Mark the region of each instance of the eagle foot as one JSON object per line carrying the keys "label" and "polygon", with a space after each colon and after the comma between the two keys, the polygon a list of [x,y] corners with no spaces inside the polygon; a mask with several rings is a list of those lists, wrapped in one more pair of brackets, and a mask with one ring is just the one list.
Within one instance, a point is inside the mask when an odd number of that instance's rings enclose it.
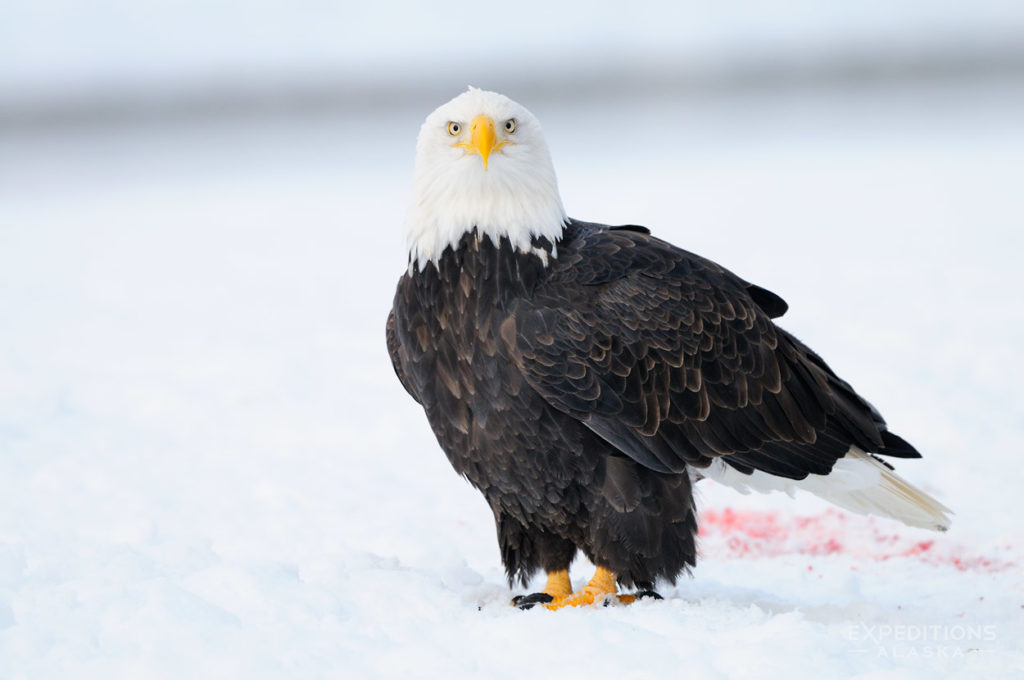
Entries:
{"label": "eagle foot", "polygon": [[555,610],[565,607],[627,605],[641,599],[664,599],[652,589],[653,584],[645,582],[638,583],[639,590],[633,594],[619,594],[617,589],[616,574],[599,566],[590,582],[578,591],[572,592],[567,570],[549,572],[548,579],[544,591],[514,597],[510,604],[524,610],[530,609],[539,604],[548,609]]}
{"label": "eagle foot", "polygon": [[547,609],[556,610],[568,606],[572,607],[600,604],[605,606],[616,603],[622,603],[624,598],[629,598],[633,596],[617,596],[616,574],[602,567],[598,567],[594,576],[586,586],[577,592],[568,594],[544,605]]}
{"label": "eagle foot", "polygon": [[558,598],[549,603],[544,604],[544,607],[551,610],[557,610],[566,607],[571,607],[590,606],[599,604],[603,606],[608,606],[618,600],[614,593],[595,593],[589,592],[584,589],[580,591],[561,598]]}
{"label": "eagle foot", "polygon": [[568,569],[548,571],[546,584],[543,591],[526,595],[520,595],[513,598],[512,605],[524,610],[532,608],[535,604],[547,604],[557,599],[572,595],[572,589]]}
{"label": "eagle foot", "polygon": [[603,604],[606,607],[616,605],[627,605],[642,599],[651,599],[660,600],[664,599],[661,595],[654,591],[649,589],[639,591],[633,594],[618,594],[605,597]]}
{"label": "eagle foot", "polygon": [[544,592],[537,592],[525,595],[518,595],[513,598],[511,604],[519,609],[526,610],[530,609],[537,604],[545,604],[551,602],[555,599],[551,594]]}

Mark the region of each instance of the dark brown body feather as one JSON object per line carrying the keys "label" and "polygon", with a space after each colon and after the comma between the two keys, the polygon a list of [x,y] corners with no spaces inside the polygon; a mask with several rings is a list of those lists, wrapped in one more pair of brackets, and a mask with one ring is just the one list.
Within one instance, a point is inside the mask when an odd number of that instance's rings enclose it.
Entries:
{"label": "dark brown body feather", "polygon": [[[455,469],[483,492],[495,515],[502,558],[510,578],[526,579],[538,568],[565,569],[578,548],[597,564],[619,573],[621,582],[649,584],[660,578],[671,580],[695,562],[696,521],[688,466],[700,470],[718,456],[740,471],[759,470],[794,479],[828,473],[853,443],[865,450],[906,457],[919,455],[908,443],[886,431],[880,415],[806,347],[771,321],[787,309],[776,295],[745,282],[718,265],[650,236],[645,229],[570,222],[548,267],[538,255],[516,252],[505,239],[498,245],[471,232],[434,262],[401,278],[387,326],[388,346],[396,372],[406,389],[423,406],[436,437]],[[534,245],[552,253],[554,245],[542,240]]]}

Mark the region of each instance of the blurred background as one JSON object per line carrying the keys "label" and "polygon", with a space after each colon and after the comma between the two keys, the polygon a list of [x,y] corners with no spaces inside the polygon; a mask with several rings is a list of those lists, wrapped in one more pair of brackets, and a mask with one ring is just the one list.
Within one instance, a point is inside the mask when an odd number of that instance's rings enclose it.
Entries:
{"label": "blurred background", "polygon": [[[1024,221],[1024,4],[1010,0],[823,3],[811,1],[556,3],[529,0],[483,7],[417,2],[389,3],[9,0],[0,9],[0,444],[8,453],[10,498],[53,483],[51,465],[66,465],[71,484],[87,469],[98,479],[92,505],[124,519],[123,505],[101,494],[131,478],[158,495],[179,493],[175,479],[200,467],[205,473],[210,502],[243,467],[256,488],[280,489],[289,470],[321,471],[294,480],[293,491],[359,471],[390,485],[399,469],[412,489],[432,474],[462,502],[484,504],[451,474],[419,411],[394,379],[382,339],[394,284],[405,265],[403,222],[418,126],[427,113],[471,85],[502,91],[532,109],[545,126],[569,215],[598,222],[643,224],[674,243],[716,260],[790,301],[786,323],[886,413],[894,428],[939,459],[930,470],[936,484],[982,473],[958,452],[1019,450],[1024,444],[1024,401],[1015,360],[1024,342],[1019,269]],[[386,519],[344,526],[373,545],[388,538]],[[335,497],[357,505],[363,495],[349,488]],[[77,517],[82,498],[71,494],[67,511]]]}
{"label": "blurred background", "polygon": [[[470,85],[501,91],[531,109],[544,125],[568,214],[585,220],[639,224],[782,295],[792,306],[782,324],[816,349],[926,455],[900,469],[958,513],[942,553],[1019,561],[1020,453],[1024,446],[1022,273],[1024,241],[1024,4],[1016,0],[785,0],[478,3],[172,0],[4,0],[0,5],[0,675],[57,676],[89,659],[98,678],[120,658],[135,658],[142,676],[159,666],[172,678],[190,674],[181,650],[252,664],[252,678],[316,640],[334,650],[330,619],[384,620],[420,594],[384,612],[375,598],[405,582],[455,584],[435,597],[444,601],[483,578],[495,603],[506,596],[489,512],[481,497],[453,474],[418,408],[397,383],[384,347],[384,323],[405,259],[403,224],[418,125],[429,112]],[[753,571],[739,565],[730,591],[729,560],[712,555],[696,573],[712,594],[740,601]],[[784,513],[821,513],[815,500],[747,498],[710,486],[703,490],[705,506],[773,507]],[[921,580],[927,593],[975,592]],[[994,593],[988,605],[1017,600]]]}
{"label": "blurred background", "polygon": [[[425,114],[471,85],[503,91],[532,109],[545,126],[569,214],[584,220],[640,224],[781,294],[792,306],[785,323],[849,376],[918,447],[945,457],[932,471],[951,480],[974,472],[957,451],[1020,449],[1024,407],[1015,360],[1024,343],[1019,272],[1024,216],[1024,4],[1015,1],[705,2],[554,3],[531,0],[483,7],[412,1],[391,3],[7,0],[0,8],[0,440],[22,477],[48,485],[47,464],[75,460],[116,487],[126,474],[150,478],[160,466],[209,466],[210,492],[259,451],[289,464],[298,457],[333,483],[344,467],[389,479],[396,467],[443,480],[479,502],[448,470],[418,410],[394,380],[383,343],[383,325],[405,258],[403,225],[416,133]],[[373,524],[345,527],[372,542],[384,535]],[[253,478],[277,488],[258,465]]]}
{"label": "blurred background", "polygon": [[116,127],[142,121],[165,125],[191,120],[320,114],[350,121],[355,113],[433,107],[439,96],[473,83],[510,91],[533,103],[683,96],[706,98],[755,92],[848,90],[1019,76],[1024,65],[1024,8],[1011,0],[862,2],[856,7],[803,0],[743,1],[720,3],[637,1],[627,7],[607,2],[555,4],[533,0],[481,8],[426,2],[341,3],[310,1],[297,3],[200,1],[46,0],[38,2],[5,2],[0,17],[0,121],[14,128],[97,125]]}

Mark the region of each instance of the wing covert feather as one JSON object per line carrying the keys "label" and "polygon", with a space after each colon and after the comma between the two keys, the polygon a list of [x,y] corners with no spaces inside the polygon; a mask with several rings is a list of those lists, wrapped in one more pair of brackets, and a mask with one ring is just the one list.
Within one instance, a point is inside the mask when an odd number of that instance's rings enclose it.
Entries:
{"label": "wing covert feather", "polygon": [[788,478],[827,472],[852,442],[873,451],[883,443],[869,406],[853,393],[836,395],[830,370],[820,359],[770,320],[786,310],[781,297],[747,283],[718,265],[634,229],[584,228],[562,244],[551,274],[532,299],[520,301],[514,310],[514,356],[527,382],[552,405],[578,419],[634,460],[656,471],[678,473],[688,465],[706,467],[714,457],[736,456],[736,467],[770,468]]}

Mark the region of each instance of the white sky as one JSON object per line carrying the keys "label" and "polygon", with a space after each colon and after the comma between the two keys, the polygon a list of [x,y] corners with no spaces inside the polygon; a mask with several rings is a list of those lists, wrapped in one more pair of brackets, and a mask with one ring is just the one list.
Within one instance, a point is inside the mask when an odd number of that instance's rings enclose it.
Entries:
{"label": "white sky", "polygon": [[1019,44],[1024,33],[1024,3],[1007,0],[920,0],[823,3],[811,0],[735,1],[722,3],[657,1],[556,3],[540,0],[521,0],[515,3],[334,2],[315,0],[303,2],[171,0],[9,0],[0,5],[0,99],[118,88],[162,88],[190,82],[328,77],[359,82],[424,77],[469,67],[489,67],[506,72],[544,68],[608,68],[620,63],[684,62],[714,68],[766,54],[813,61],[838,52],[913,54],[930,49],[983,50]]}

